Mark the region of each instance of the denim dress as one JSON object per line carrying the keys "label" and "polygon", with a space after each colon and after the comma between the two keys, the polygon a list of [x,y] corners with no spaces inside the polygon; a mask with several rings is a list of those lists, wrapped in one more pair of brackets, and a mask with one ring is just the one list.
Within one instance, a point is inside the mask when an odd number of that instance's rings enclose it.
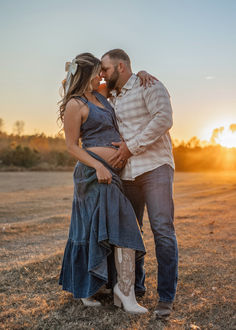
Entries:
{"label": "denim dress", "polygon": [[[65,250],[59,282],[64,290],[71,292],[75,298],[85,298],[94,295],[99,289],[103,285],[108,283],[112,260],[112,252],[114,246],[130,248],[136,250],[136,258],[142,257],[145,253],[145,249],[140,230],[135,214],[130,202],[124,195],[121,180],[119,176],[119,170],[113,168],[100,157],[87,149],[88,153],[102,163],[112,173],[112,180],[111,184],[98,183],[95,169],[80,162],[76,164],[73,176],[74,182],[74,194],[72,208],[71,221],[68,239]],[[82,143],[84,148],[95,146],[107,146],[112,147],[111,142],[121,140],[118,130],[114,111],[105,97],[98,93],[95,93],[96,98],[105,106],[101,108],[81,98],[89,106],[89,114],[87,120],[81,127]]]}

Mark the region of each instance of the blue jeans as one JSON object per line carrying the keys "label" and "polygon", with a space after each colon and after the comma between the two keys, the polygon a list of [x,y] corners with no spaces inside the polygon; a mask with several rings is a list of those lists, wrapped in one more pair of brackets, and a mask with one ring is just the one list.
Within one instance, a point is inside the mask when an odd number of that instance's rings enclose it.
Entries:
{"label": "blue jeans", "polygon": [[[178,271],[178,250],[176,237],[173,223],[174,219],[174,207],[172,195],[173,178],[174,172],[173,170],[169,165],[165,164],[153,170],[136,177],[134,181],[129,181],[123,180],[123,185],[125,194],[130,200],[136,214],[141,230],[143,226],[143,216],[145,203],[147,208],[149,220],[154,237],[157,262],[158,262],[158,286],[157,290],[161,301],[166,302],[172,302],[175,296],[177,283]],[[146,289],[144,284],[145,280],[144,258],[136,263],[136,278],[135,289],[138,291],[145,291]]]}

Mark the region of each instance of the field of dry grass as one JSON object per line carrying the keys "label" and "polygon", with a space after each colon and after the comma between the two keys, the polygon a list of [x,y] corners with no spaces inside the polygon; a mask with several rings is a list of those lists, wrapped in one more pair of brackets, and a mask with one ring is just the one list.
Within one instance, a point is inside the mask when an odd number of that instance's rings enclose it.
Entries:
{"label": "field of dry grass", "polygon": [[58,284],[58,279],[63,252],[67,237],[73,189],[72,184],[72,172],[6,172],[0,174],[0,264],[1,268],[0,277],[0,327],[4,329],[171,329],[236,329],[234,309],[235,285],[235,229],[234,224],[236,216],[236,172],[194,173],[175,173],[175,222],[180,252],[178,289],[173,314],[166,323],[155,319],[153,313],[157,301],[156,286],[156,265],[153,240],[147,217],[145,217],[145,241],[147,249],[146,263],[148,293],[139,300],[151,312],[144,316],[130,315],[112,306],[112,297],[100,297],[104,307],[96,309],[89,309],[83,306],[80,301],[72,298],[71,294],[62,291]]}

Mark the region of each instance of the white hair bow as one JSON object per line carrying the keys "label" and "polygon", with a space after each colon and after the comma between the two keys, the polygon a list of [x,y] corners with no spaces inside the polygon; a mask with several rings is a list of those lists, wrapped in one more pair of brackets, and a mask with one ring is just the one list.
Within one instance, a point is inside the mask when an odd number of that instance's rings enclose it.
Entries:
{"label": "white hair bow", "polygon": [[65,86],[65,93],[67,93],[70,85],[71,77],[72,76],[74,76],[77,70],[78,66],[77,62],[76,64],[76,59],[72,59],[74,60],[71,62],[66,62],[65,67],[65,71],[68,72],[67,74]]}

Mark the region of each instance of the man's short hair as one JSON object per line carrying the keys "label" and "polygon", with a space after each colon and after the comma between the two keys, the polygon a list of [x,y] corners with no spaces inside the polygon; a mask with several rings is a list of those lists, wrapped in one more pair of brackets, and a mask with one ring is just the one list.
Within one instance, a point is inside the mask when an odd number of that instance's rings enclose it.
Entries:
{"label": "man's short hair", "polygon": [[131,64],[131,63],[130,59],[128,55],[124,50],[120,49],[114,49],[112,50],[111,50],[105,53],[102,57],[102,58],[106,56],[107,54],[112,59],[122,60],[126,62],[129,67]]}

